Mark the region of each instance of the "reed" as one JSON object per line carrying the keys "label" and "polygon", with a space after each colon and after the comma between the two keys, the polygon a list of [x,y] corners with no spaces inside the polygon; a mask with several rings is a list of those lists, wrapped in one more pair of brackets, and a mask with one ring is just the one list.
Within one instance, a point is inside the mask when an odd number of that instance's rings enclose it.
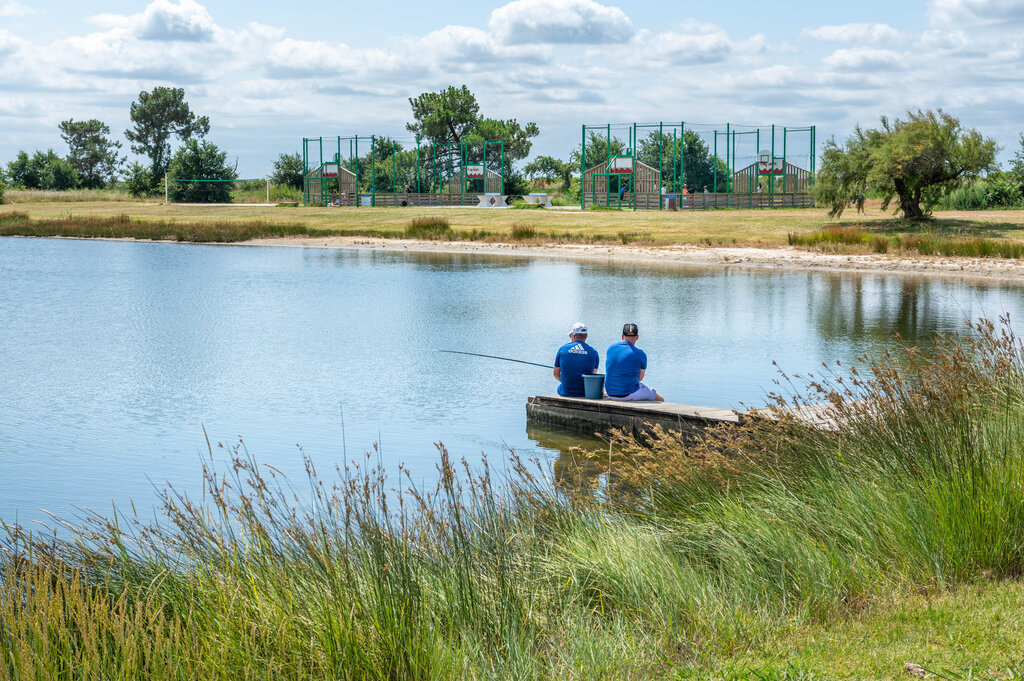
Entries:
{"label": "reed", "polygon": [[[886,601],[925,593],[933,600],[979,580],[1011,579],[1024,568],[1024,349],[1008,327],[982,323],[926,355],[912,349],[805,379],[781,375],[777,405],[827,401],[832,429],[815,429],[776,414],[690,444],[663,432],[642,443],[618,433],[603,452],[580,454],[608,473],[596,494],[563,478],[552,484],[544,467],[511,457],[508,478],[494,480],[489,467],[456,462],[439,446],[437,485],[425,490],[372,465],[377,453],[325,480],[308,460],[309,492],[302,495],[238,444],[225,471],[210,461],[204,466],[205,504],[169,489],[162,496],[162,519],[147,522],[131,513],[89,517],[50,537],[8,526],[0,561],[0,678],[454,678],[477,679],[635,678],[702,677],[700,662],[762,649],[785,633],[869,614]],[[755,669],[729,678],[823,678],[822,669],[799,666],[765,675]]]}

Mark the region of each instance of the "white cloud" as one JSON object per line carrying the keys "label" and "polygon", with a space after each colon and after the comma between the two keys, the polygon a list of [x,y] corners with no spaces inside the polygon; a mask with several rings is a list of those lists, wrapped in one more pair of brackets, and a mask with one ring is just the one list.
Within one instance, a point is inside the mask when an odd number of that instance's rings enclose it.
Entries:
{"label": "white cloud", "polygon": [[[654,60],[659,66],[677,66],[711,64],[725,61],[732,55],[735,46],[726,33],[719,27],[690,20],[671,30],[655,34],[645,31],[639,32],[633,42],[636,48],[638,58],[642,60]],[[763,45],[754,39],[750,44],[756,50],[763,49]]]}
{"label": "white cloud", "polygon": [[634,31],[632,22],[621,9],[600,4],[591,0],[517,0],[492,11],[489,23],[490,30],[500,41],[509,44],[599,44],[628,42]]}
{"label": "white cloud", "polygon": [[12,33],[4,29],[0,29],[0,59],[27,45],[27,41],[19,38]]}
{"label": "white cloud", "polygon": [[899,53],[891,50],[868,48],[838,49],[823,60],[823,64],[829,68],[845,71],[867,71],[888,70],[900,68],[905,62],[905,57]]}
{"label": "white cloud", "polygon": [[929,10],[931,22],[936,25],[954,25],[966,23],[982,25],[1004,26],[1008,24],[1019,24],[1024,23],[1024,0],[932,0]]}
{"label": "white cloud", "polygon": [[140,13],[132,15],[121,15],[105,13],[92,16],[88,21],[101,28],[110,30],[121,29],[128,35],[142,40],[165,41],[203,42],[215,39],[218,29],[212,18],[204,7],[192,0],[181,0],[176,4],[171,0],[154,0]]}
{"label": "white cloud", "polygon": [[861,46],[872,45],[896,44],[912,39],[911,35],[883,23],[852,23],[843,25],[828,25],[819,27],[815,29],[803,29],[802,34],[821,41]]}
{"label": "white cloud", "polygon": [[0,17],[16,17],[27,16],[35,13],[35,10],[17,1],[11,0],[0,5]]}
{"label": "white cloud", "polygon": [[213,38],[216,27],[208,11],[193,0],[181,0],[176,4],[169,0],[156,0],[145,9],[140,24],[139,37],[146,40],[165,41],[207,41]]}

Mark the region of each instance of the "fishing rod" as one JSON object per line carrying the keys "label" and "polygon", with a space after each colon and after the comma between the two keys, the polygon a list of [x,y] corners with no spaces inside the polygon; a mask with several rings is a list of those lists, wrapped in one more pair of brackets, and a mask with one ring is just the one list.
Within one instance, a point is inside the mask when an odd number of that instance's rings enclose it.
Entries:
{"label": "fishing rod", "polygon": [[547,368],[553,368],[552,365],[543,364],[516,359],[485,354],[461,351],[449,350],[442,350],[438,349],[433,351],[451,354],[458,354],[489,358],[518,363]]}

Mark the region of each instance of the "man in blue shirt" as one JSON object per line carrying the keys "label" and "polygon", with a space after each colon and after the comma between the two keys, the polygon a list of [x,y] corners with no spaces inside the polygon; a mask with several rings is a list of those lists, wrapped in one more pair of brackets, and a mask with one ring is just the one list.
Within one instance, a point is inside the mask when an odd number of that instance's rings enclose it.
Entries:
{"label": "man in blue shirt", "polygon": [[596,350],[584,342],[588,335],[588,328],[581,322],[577,322],[571,329],[569,334],[571,342],[560,347],[556,355],[553,372],[554,377],[561,382],[557,390],[559,395],[571,397],[585,397],[583,374],[595,374],[599,364],[599,355]]}
{"label": "man in blue shirt", "polygon": [[664,398],[653,389],[646,386],[642,383],[645,374],[647,363],[646,353],[635,346],[638,336],[638,328],[636,324],[626,323],[623,328],[621,341],[610,346],[606,354],[606,368],[605,389],[610,399],[625,401],[654,401],[663,402]]}

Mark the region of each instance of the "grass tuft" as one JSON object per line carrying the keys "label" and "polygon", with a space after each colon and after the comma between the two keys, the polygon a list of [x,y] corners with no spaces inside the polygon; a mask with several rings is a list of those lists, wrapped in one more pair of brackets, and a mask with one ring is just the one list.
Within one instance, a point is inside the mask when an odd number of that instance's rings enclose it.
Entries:
{"label": "grass tuft", "polygon": [[420,218],[415,218],[408,223],[404,230],[404,235],[408,238],[431,240],[451,240],[452,234],[448,219],[443,217],[422,217]]}
{"label": "grass tuft", "polygon": [[537,237],[537,231],[533,226],[522,223],[514,223],[511,228],[510,233],[510,238],[514,241],[532,240]]}

